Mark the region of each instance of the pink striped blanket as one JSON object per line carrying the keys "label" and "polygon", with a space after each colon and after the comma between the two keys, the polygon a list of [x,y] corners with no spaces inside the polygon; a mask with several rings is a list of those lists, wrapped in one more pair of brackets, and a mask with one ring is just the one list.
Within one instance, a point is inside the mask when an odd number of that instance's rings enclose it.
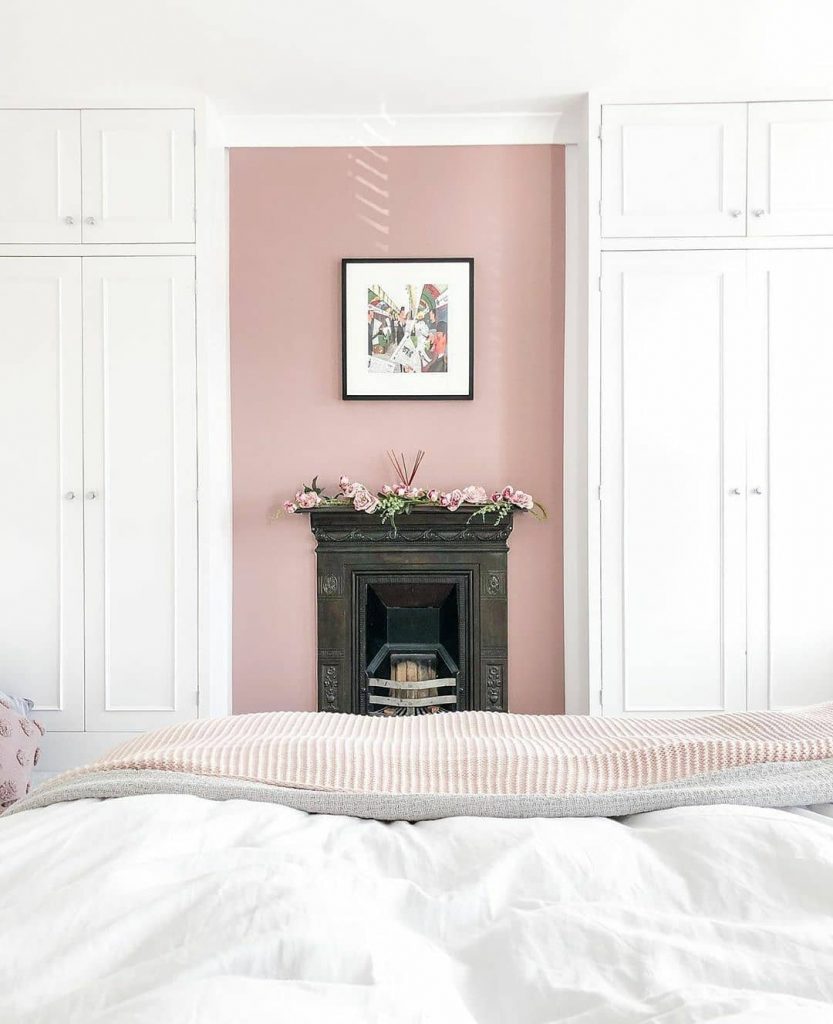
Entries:
{"label": "pink striped blanket", "polygon": [[780,787],[778,799],[792,804],[795,793],[784,788],[795,776],[822,786],[807,796],[833,800],[833,702],[788,712],[752,712],[677,719],[592,718],[585,716],[531,716],[477,712],[390,718],[307,712],[262,713],[196,721],[136,736],[89,765],[59,777],[36,790],[96,794],[95,780],[113,779],[165,788],[166,792],[186,778],[205,796],[211,779],[228,783],[251,784],[254,799],[271,799],[280,790],[282,801],[314,810],[364,808],[398,809],[395,816],[418,817],[413,808],[463,808],[465,813],[500,813],[488,808],[548,809],[553,813],[617,813],[617,807],[642,807],[646,793],[679,803],[711,786],[717,798],[752,783]]}

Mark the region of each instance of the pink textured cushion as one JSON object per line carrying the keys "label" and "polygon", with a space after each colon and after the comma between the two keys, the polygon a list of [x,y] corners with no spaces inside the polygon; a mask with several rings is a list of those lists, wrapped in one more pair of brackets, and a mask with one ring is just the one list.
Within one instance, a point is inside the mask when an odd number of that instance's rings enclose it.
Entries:
{"label": "pink textured cushion", "polygon": [[0,700],[0,809],[4,809],[25,795],[30,790],[30,780],[32,768],[38,763],[40,752],[39,746],[44,730],[38,722],[23,717]]}

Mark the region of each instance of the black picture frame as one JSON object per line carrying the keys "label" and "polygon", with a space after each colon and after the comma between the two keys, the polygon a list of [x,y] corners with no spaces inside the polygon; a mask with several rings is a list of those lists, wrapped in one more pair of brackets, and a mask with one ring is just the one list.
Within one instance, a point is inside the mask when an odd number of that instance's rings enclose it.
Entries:
{"label": "black picture frame", "polygon": [[[342,399],[346,401],[379,400],[385,401],[398,400],[408,401],[473,400],[474,396],[474,257],[360,258],[342,258],[341,265],[342,342]],[[374,265],[382,269],[386,266],[401,268],[405,264],[447,264],[466,268],[468,275],[468,296],[465,308],[468,328],[468,345],[461,350],[467,353],[467,373],[464,367],[465,390],[455,388],[453,393],[402,393],[392,389],[383,393],[358,393],[350,387],[350,374],[358,374],[358,324],[351,323],[349,309],[350,302],[348,277],[350,268],[365,265]],[[413,382],[413,378],[439,378],[439,374],[392,374],[391,377],[402,377]],[[366,289],[368,283],[366,279],[357,286]],[[372,376],[366,366],[364,372],[368,377]],[[362,332],[367,324],[361,324]],[[363,351],[367,353],[365,340]]]}

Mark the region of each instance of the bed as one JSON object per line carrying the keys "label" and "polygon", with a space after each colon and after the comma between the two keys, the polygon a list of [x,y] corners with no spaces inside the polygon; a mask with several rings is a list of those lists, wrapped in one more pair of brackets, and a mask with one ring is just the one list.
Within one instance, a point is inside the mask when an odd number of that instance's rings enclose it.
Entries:
{"label": "bed", "polygon": [[176,727],[126,743],[99,762],[39,787],[0,819],[0,1019],[4,1024],[157,1022],[199,1024],[263,1021],[444,1024],[682,1022],[830,1022],[833,1018],[833,703],[793,713],[760,713],[638,725],[474,713],[440,716],[448,722],[391,728],[347,715],[253,715]]}

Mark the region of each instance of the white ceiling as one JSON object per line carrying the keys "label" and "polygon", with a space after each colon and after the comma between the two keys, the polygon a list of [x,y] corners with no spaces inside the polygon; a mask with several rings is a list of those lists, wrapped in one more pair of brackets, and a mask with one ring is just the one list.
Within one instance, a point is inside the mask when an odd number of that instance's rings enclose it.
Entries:
{"label": "white ceiling", "polygon": [[562,97],[591,90],[649,90],[653,93],[689,89],[762,91],[785,87],[833,91],[833,2],[829,0],[418,0],[123,0],[0,0],[0,98],[24,103],[55,102],[56,97],[123,99],[197,94],[212,97],[221,113],[338,114],[541,111],[557,108]]}

